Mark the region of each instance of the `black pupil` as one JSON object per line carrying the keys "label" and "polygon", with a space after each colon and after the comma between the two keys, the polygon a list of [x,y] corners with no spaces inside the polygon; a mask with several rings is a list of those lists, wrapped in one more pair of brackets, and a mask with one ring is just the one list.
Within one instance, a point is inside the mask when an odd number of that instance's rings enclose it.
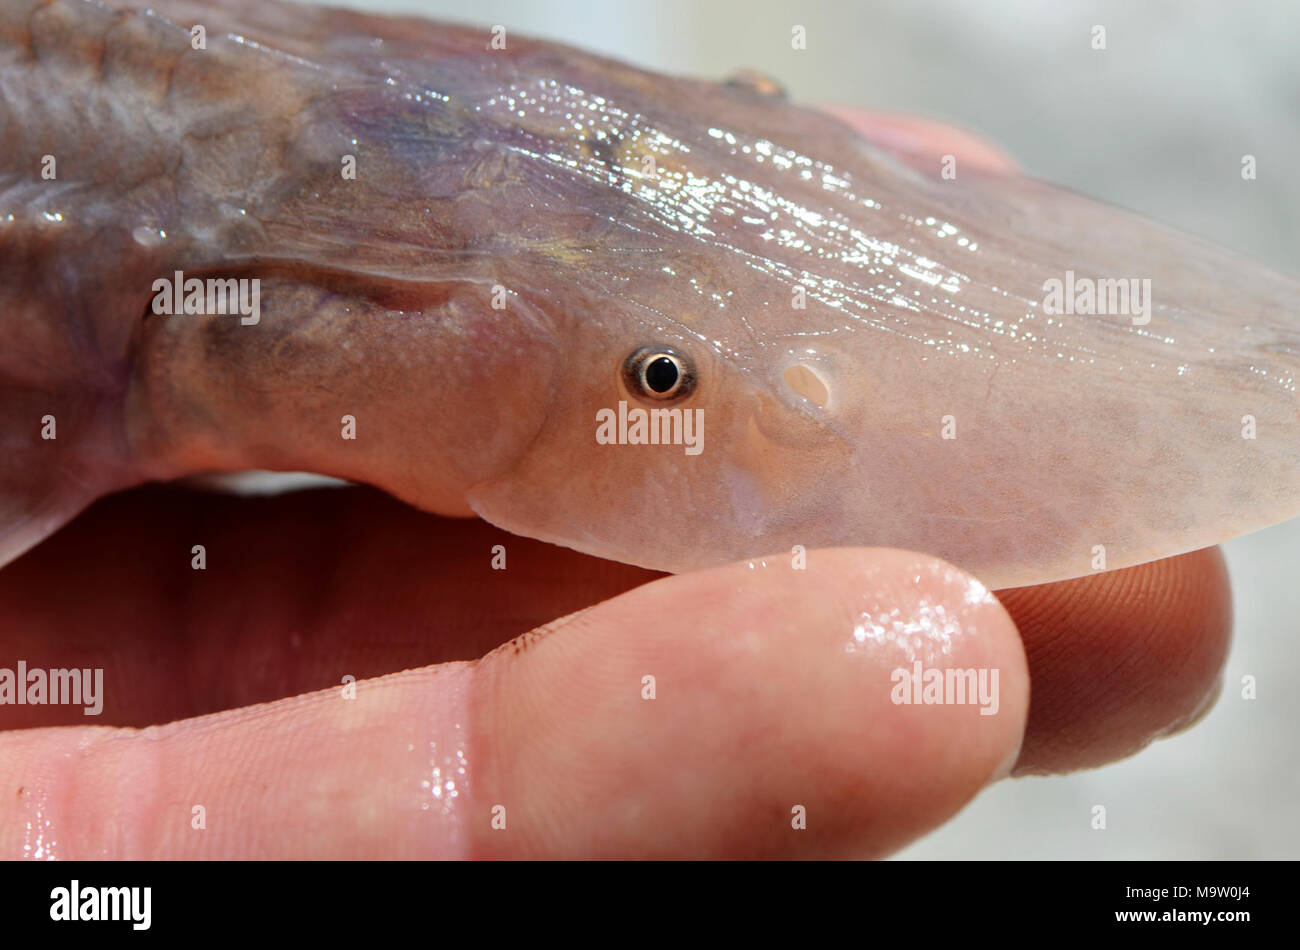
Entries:
{"label": "black pupil", "polygon": [[665,356],[659,356],[651,361],[646,367],[644,375],[646,383],[651,390],[660,394],[668,392],[677,384],[679,376],[677,365],[673,360]]}

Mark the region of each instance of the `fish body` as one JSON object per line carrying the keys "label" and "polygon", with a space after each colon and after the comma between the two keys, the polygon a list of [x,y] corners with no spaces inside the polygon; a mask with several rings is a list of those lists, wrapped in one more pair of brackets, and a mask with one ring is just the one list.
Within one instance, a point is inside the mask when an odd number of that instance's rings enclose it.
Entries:
{"label": "fish body", "polygon": [[[306,470],[374,484],[428,511],[481,516],[508,530],[647,567],[677,572],[777,552],[841,545],[902,546],[947,558],[994,587],[1046,582],[1190,551],[1300,514],[1300,323],[1296,280],[1088,198],[1020,176],[908,167],[832,117],[791,103],[766,79],[716,83],[666,77],[561,46],[465,27],[272,2],[160,0],[147,8],[85,0],[0,1],[0,448],[0,562],[16,557],[102,493],[147,480],[246,468]],[[208,312],[229,286],[227,313]]]}

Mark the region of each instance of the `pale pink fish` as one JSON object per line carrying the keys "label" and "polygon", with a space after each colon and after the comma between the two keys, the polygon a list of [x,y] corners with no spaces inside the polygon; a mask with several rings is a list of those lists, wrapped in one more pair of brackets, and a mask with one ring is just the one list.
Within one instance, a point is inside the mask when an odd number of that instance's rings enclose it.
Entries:
{"label": "pale pink fish", "polygon": [[[426,510],[483,517],[511,531],[647,567],[678,571],[805,546],[888,545],[939,554],[996,587],[1050,581],[1182,553],[1294,516],[1300,509],[1297,282],[1116,209],[1029,179],[905,167],[832,117],[787,103],[766,81],[714,84],[663,77],[567,48],[513,36],[494,50],[490,31],[255,0],[139,5],[63,0],[0,0],[0,562],[16,557],[101,494],[142,481],[245,468],[308,470],[374,484]],[[155,314],[154,300],[178,271],[184,280],[246,280],[246,315]],[[667,445],[618,444],[620,402],[629,421],[642,409],[681,410]],[[1087,311],[1090,281],[1112,313],[1050,313],[1055,280]]]}

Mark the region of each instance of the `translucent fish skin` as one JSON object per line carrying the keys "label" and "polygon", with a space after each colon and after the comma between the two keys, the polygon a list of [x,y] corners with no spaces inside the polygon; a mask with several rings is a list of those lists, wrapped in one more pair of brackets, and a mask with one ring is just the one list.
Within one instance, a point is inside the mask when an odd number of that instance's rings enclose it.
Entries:
{"label": "translucent fish skin", "polygon": [[[803,547],[886,545],[938,554],[997,587],[1052,581],[1201,548],[1300,513],[1300,333],[1296,281],[1108,206],[1025,178],[909,169],[831,117],[788,103],[760,82],[724,85],[663,77],[563,47],[507,36],[506,50],[491,49],[489,31],[265,2],[157,3],[146,13],[76,0],[0,0],[0,135],[11,147],[0,158],[0,318],[5,461],[0,477],[0,561],[15,556],[100,493],[130,482],[214,468],[303,468],[373,483],[428,510],[481,516],[509,530],[650,568],[680,571]],[[596,440],[598,411],[640,404],[619,376],[626,355],[654,343],[679,349],[697,369],[698,387],[678,408],[703,410],[703,451],[691,456],[679,445],[604,445]],[[261,320],[147,314],[154,279],[177,271],[261,279]],[[1151,318],[1047,314],[1044,283],[1066,277],[1151,280]],[[830,395],[821,406],[786,381],[794,364],[816,375]],[[59,455],[32,439],[44,412],[60,417]],[[37,174],[45,154],[59,157],[57,186]],[[206,26],[206,51],[192,50],[190,25]],[[340,438],[342,415],[356,418],[357,440]],[[355,181],[339,174],[343,155],[356,157]]]}

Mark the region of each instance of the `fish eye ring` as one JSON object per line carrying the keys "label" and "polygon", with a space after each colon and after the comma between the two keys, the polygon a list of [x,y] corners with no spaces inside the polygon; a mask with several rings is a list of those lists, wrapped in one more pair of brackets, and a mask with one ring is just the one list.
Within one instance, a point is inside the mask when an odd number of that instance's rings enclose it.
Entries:
{"label": "fish eye ring", "polygon": [[692,363],[683,353],[664,345],[642,346],[633,352],[624,360],[622,371],[624,383],[630,393],[642,399],[659,402],[683,400],[695,389],[697,378]]}

